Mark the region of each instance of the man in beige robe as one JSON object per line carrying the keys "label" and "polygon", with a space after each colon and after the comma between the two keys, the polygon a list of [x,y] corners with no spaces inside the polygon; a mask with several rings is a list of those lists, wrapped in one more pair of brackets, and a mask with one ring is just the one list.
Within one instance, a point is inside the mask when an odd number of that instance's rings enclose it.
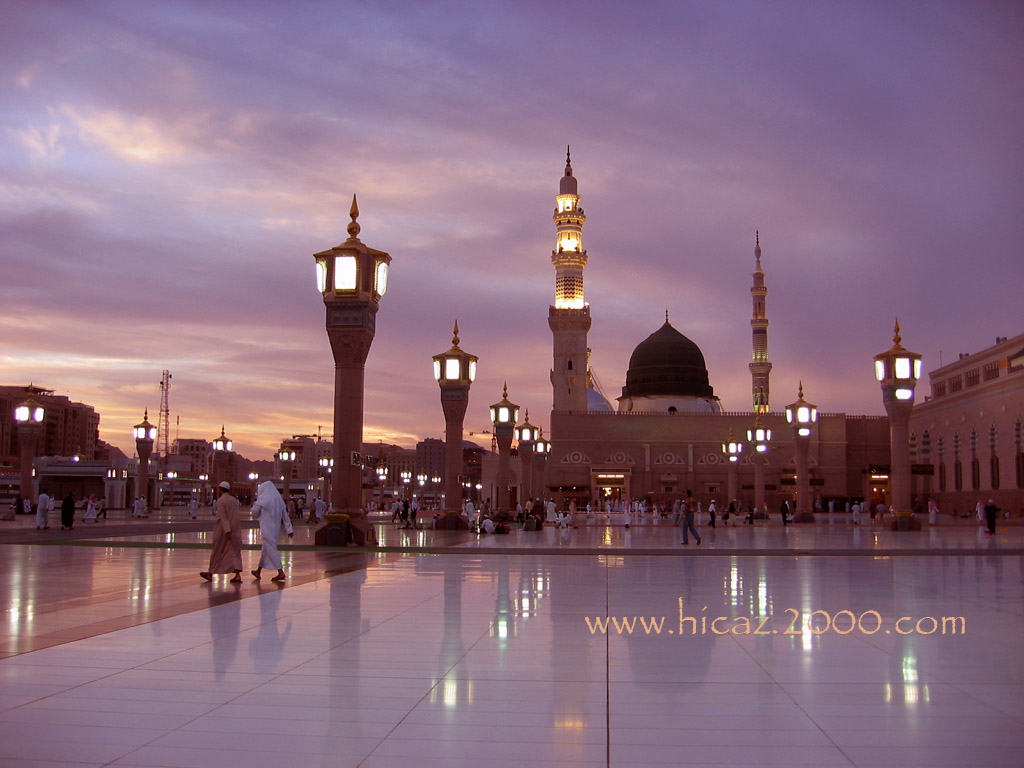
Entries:
{"label": "man in beige robe", "polygon": [[219,484],[219,496],[215,503],[216,525],[213,532],[213,544],[208,571],[199,573],[204,580],[211,581],[214,573],[234,573],[231,583],[241,583],[242,560],[241,556],[242,540],[239,511],[237,499],[230,494],[230,484],[225,481]]}

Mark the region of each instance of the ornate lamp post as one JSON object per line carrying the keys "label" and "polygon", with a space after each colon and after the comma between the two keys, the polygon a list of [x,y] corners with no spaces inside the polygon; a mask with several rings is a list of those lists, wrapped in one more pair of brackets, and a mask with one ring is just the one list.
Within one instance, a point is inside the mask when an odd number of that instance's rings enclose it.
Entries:
{"label": "ornate lamp post", "polygon": [[283,488],[282,495],[287,505],[290,498],[290,486],[292,465],[296,457],[296,452],[293,450],[288,450],[283,448],[278,451],[277,457],[283,478]]}
{"label": "ornate lamp post", "polygon": [[[361,546],[374,537],[362,507],[362,441],[365,362],[375,334],[375,319],[381,297],[386,293],[391,255],[369,248],[359,240],[360,225],[356,222],[359,212],[353,195],[347,241],[315,255],[317,283],[326,308],[326,326],[335,363],[334,440],[335,471],[331,486],[331,500],[336,518],[328,520],[328,526],[318,532],[318,543],[352,542]],[[329,530],[332,526],[347,523],[347,530]]]}
{"label": "ornate lamp post", "polygon": [[765,510],[764,467],[767,460],[767,454],[771,437],[771,430],[763,425],[760,411],[755,416],[754,426],[747,430],[747,440],[751,445],[754,452],[751,458],[754,468],[754,486],[755,497],[754,502],[755,510]]}
{"label": "ornate lamp post", "polygon": [[533,459],[537,441],[540,439],[540,429],[530,424],[528,408],[525,413],[525,420],[523,424],[515,428],[515,436],[518,443],[519,453],[523,468],[523,477],[524,485],[523,492],[526,499],[533,499]]}
{"label": "ornate lamp post", "polygon": [[235,479],[226,477],[228,469],[224,466],[227,461],[227,453],[233,450],[233,443],[225,434],[223,424],[220,436],[212,442],[213,457],[212,458],[212,481],[214,486],[218,486],[220,482],[227,480],[229,483]]}
{"label": "ornate lamp post", "polygon": [[509,466],[511,443],[515,425],[518,419],[519,407],[508,400],[506,383],[503,390],[503,399],[490,407],[490,414],[499,451],[499,460],[496,480],[497,488],[496,507],[498,511],[508,512],[509,508],[509,481],[510,471]]}
{"label": "ornate lamp post", "polygon": [[34,388],[30,385],[27,400],[14,408],[14,419],[17,425],[21,457],[20,466],[20,494],[22,498],[35,502],[36,498],[33,480],[33,461],[37,448],[38,439],[42,435],[45,416],[45,408],[34,399]]}
{"label": "ornate lamp post", "polygon": [[318,463],[321,469],[321,473],[324,479],[323,499],[330,498],[330,487],[332,470],[334,463],[334,458],[325,456],[318,459]]}
{"label": "ornate lamp post", "polygon": [[408,470],[404,470],[400,472],[400,476],[403,486],[403,500],[409,500],[409,487],[412,477],[412,472]]}
{"label": "ornate lamp post", "polygon": [[143,422],[133,427],[133,435],[136,441],[136,446],[139,459],[139,468],[137,482],[136,495],[144,498],[148,507],[150,502],[149,493],[149,462],[157,432],[157,428],[148,422],[148,409],[145,409]]}
{"label": "ornate lamp post", "polygon": [[795,520],[805,520],[813,518],[808,467],[808,451],[814,426],[817,420],[818,407],[805,401],[803,395],[802,382],[800,382],[797,401],[786,406],[787,422],[792,425],[796,454],[797,494]]}
{"label": "ornate lamp post", "polygon": [[722,450],[727,459],[727,488],[728,498],[726,506],[733,501],[737,500],[738,494],[738,466],[741,456],[743,448],[743,443],[735,440],[733,430],[730,426],[728,442],[722,444]]}
{"label": "ornate lamp post", "polygon": [[471,384],[475,380],[478,358],[464,351],[459,346],[458,325],[456,320],[453,331],[452,346],[448,351],[433,356],[434,378],[439,383],[441,403],[445,421],[445,470],[444,474],[445,512],[457,516],[460,512],[461,490],[459,482],[463,464],[463,440],[464,418],[467,408]]}
{"label": "ornate lamp post", "polygon": [[174,504],[175,483],[178,477],[178,473],[172,470],[167,472],[164,477],[168,482],[168,495],[167,506],[173,506]]}
{"label": "ornate lamp post", "polygon": [[875,375],[881,385],[883,402],[890,420],[891,465],[890,470],[891,494],[891,508],[896,516],[909,518],[911,514],[911,470],[909,450],[909,419],[914,400],[915,387],[921,372],[921,355],[907,350],[901,344],[900,330],[897,318],[894,328],[893,347],[887,351],[875,356]]}
{"label": "ornate lamp post", "polygon": [[537,473],[541,478],[541,486],[543,489],[545,474],[545,470],[551,449],[551,443],[543,437],[543,432],[542,428],[538,428],[538,436],[534,446],[534,450],[535,456],[539,465],[539,470]]}

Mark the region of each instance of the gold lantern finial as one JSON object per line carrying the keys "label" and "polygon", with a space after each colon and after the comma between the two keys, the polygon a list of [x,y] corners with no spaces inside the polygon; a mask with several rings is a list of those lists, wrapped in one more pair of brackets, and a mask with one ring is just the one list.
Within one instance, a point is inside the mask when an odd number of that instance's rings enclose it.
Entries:
{"label": "gold lantern finial", "polygon": [[353,194],[353,200],[350,209],[350,215],[351,221],[346,228],[351,240],[359,239],[358,238],[361,228],[357,221],[359,213],[356,196],[357,195]]}
{"label": "gold lantern finial", "polygon": [[458,337],[459,332],[457,319],[454,324],[453,335],[452,343],[453,347],[458,347],[459,343],[459,335]]}

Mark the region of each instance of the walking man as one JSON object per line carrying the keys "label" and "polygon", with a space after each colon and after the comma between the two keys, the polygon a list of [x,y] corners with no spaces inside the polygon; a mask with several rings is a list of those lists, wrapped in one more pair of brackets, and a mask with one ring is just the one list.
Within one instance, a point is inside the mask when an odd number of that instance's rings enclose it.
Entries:
{"label": "walking man", "polygon": [[48,514],[52,507],[52,502],[44,487],[38,498],[36,510],[36,524],[37,530],[49,529],[48,520]]}
{"label": "walking man", "polygon": [[213,532],[213,544],[208,571],[201,572],[199,576],[208,581],[212,581],[212,575],[218,573],[234,573],[231,583],[241,583],[242,560],[241,555],[242,546],[240,521],[237,499],[230,494],[230,484],[224,480],[218,487],[219,496],[215,503],[216,525]]}
{"label": "walking man", "polygon": [[294,530],[283,499],[271,481],[266,481],[259,486],[256,499],[251,508],[253,518],[259,520],[262,545],[261,555],[257,569],[251,571],[252,575],[259,581],[263,567],[277,569],[278,574],[270,580],[280,582],[285,580],[283,565],[278,549],[278,541],[282,527],[290,540],[294,535]]}
{"label": "walking man", "polygon": [[701,539],[694,527],[694,518],[697,507],[697,501],[693,498],[691,490],[687,489],[686,497],[682,504],[684,517],[683,522],[683,536],[682,545],[688,545],[688,532],[692,533],[699,547],[701,543]]}

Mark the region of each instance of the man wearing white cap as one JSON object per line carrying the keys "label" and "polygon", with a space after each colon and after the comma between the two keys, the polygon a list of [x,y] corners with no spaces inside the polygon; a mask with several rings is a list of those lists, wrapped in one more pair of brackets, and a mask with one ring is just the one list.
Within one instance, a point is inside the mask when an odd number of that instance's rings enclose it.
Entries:
{"label": "man wearing white cap", "polygon": [[208,571],[201,572],[199,576],[208,581],[212,581],[212,575],[218,573],[234,573],[231,583],[240,583],[242,566],[241,550],[242,546],[239,512],[237,499],[230,494],[230,484],[225,481],[219,484],[219,496],[215,503],[216,525],[213,532],[213,544]]}

